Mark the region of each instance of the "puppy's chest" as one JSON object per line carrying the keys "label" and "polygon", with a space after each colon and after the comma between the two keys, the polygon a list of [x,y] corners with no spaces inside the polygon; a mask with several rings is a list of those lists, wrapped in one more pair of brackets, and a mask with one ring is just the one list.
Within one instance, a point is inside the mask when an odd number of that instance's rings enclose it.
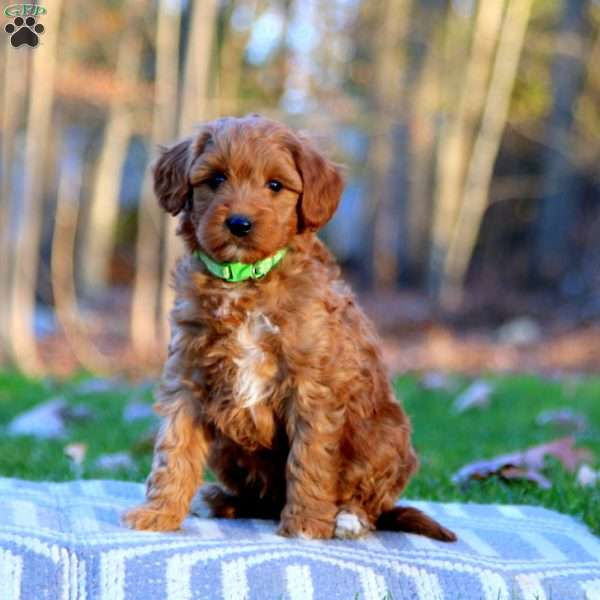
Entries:
{"label": "puppy's chest", "polygon": [[233,372],[232,394],[236,406],[249,409],[268,402],[275,393],[280,367],[280,357],[276,352],[280,330],[267,315],[259,310],[255,310],[247,314],[243,322],[233,329],[225,341],[224,345],[228,353],[225,362],[229,364]]}
{"label": "puppy's chest", "polygon": [[212,315],[207,315],[206,325],[209,332],[201,360],[202,377],[206,386],[207,395],[204,414],[221,432],[247,447],[270,446],[275,430],[276,413],[282,393],[282,357],[279,351],[281,331],[270,316],[258,306],[247,306],[224,302],[213,308]]}

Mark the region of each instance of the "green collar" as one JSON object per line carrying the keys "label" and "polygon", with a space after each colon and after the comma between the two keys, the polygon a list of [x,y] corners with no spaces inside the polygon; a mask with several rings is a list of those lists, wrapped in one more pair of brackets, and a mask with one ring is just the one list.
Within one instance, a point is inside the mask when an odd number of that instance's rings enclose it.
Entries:
{"label": "green collar", "polygon": [[283,248],[271,256],[253,263],[231,262],[220,263],[215,261],[203,252],[199,250],[193,253],[195,257],[202,261],[210,273],[228,282],[241,282],[250,279],[259,279],[263,277],[282,260],[287,252],[287,248]]}

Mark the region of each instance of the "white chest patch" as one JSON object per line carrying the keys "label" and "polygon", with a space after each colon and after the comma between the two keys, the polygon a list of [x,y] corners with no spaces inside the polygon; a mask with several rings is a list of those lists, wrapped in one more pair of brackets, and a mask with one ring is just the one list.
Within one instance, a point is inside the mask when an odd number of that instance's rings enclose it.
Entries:
{"label": "white chest patch", "polygon": [[268,397],[273,391],[276,368],[274,357],[266,353],[261,344],[262,337],[268,333],[276,334],[280,331],[263,313],[252,313],[247,320],[239,329],[237,333],[237,340],[239,347],[239,356],[233,359],[238,368],[234,388],[234,392],[237,402],[247,409],[255,406]]}

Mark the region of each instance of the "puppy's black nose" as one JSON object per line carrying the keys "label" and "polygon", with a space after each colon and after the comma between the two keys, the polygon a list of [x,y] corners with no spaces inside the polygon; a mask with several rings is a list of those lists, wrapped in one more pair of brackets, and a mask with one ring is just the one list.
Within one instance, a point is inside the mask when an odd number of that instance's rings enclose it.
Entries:
{"label": "puppy's black nose", "polygon": [[242,237],[248,234],[252,227],[252,222],[246,216],[242,215],[233,215],[228,217],[225,222],[228,228],[235,236]]}

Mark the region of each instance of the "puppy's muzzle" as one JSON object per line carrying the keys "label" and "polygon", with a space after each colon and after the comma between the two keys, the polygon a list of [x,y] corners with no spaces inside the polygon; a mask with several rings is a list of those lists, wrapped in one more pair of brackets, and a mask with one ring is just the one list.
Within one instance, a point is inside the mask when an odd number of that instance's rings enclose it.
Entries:
{"label": "puppy's muzzle", "polygon": [[232,215],[225,220],[225,224],[232,234],[238,237],[242,237],[247,235],[251,231],[252,227],[252,222],[249,218],[244,215]]}

